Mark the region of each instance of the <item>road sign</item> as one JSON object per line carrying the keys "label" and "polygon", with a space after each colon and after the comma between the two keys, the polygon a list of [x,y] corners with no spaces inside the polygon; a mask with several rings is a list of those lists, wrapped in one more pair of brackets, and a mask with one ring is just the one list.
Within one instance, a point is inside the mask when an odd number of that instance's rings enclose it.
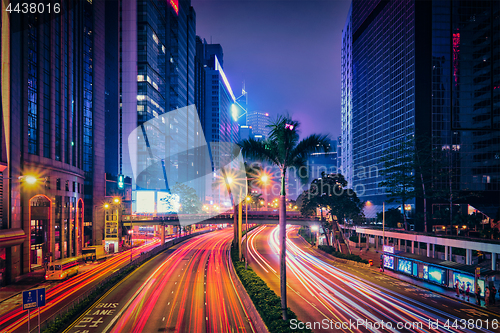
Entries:
{"label": "road sign", "polygon": [[35,308],[37,307],[37,290],[30,290],[28,291],[23,291],[23,309],[25,310]]}
{"label": "road sign", "polygon": [[46,302],[45,293],[45,288],[39,288],[38,290],[37,288],[37,293],[38,307],[40,307],[45,306]]}
{"label": "road sign", "polygon": [[31,290],[25,291],[23,291],[23,309],[25,310],[43,306],[45,306],[46,302],[45,295],[45,288],[40,288],[38,289]]}

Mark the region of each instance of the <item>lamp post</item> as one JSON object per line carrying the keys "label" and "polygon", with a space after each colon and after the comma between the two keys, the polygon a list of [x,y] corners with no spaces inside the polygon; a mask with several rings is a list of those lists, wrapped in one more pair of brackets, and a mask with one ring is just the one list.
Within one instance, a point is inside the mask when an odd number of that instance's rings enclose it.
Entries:
{"label": "lamp post", "polygon": [[[133,254],[132,256],[133,252],[133,244],[132,240],[133,234],[133,229],[129,230],[130,240],[131,248],[130,257],[132,263]],[[133,228],[132,226],[131,228]]]}
{"label": "lamp post", "polygon": [[385,240],[385,202],[383,202],[383,246],[386,245]]}
{"label": "lamp post", "polygon": [[246,228],[245,247],[245,269],[248,269],[248,236],[249,238],[248,231],[248,204],[251,199],[248,195],[245,200],[246,208],[245,220]]}
{"label": "lamp post", "polygon": [[315,242],[316,244],[316,248],[318,248],[319,238],[319,227],[318,225],[314,225],[312,226],[311,227],[311,232],[312,230],[315,234],[316,242]]}

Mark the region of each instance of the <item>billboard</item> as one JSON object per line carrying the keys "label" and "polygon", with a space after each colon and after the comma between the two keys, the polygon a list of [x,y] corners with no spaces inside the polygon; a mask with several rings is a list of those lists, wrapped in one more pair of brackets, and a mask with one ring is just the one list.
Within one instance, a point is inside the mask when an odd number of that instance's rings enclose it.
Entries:
{"label": "billboard", "polygon": [[384,267],[391,269],[394,269],[394,256],[384,255]]}
{"label": "billboard", "polygon": [[165,192],[157,192],[157,212],[160,213],[177,213],[179,210],[180,199],[178,195],[176,194],[172,194]]}
{"label": "billboard", "polygon": [[[470,287],[470,291],[471,293],[475,293],[475,291],[474,276],[460,273],[456,272],[453,272],[453,288],[458,280],[460,286],[460,288],[464,282],[465,284],[465,289],[466,291],[468,285]],[[478,280],[478,284],[480,285],[481,291],[481,296],[484,296],[484,281],[480,280]]]}
{"label": "billboard", "polygon": [[429,281],[440,284],[444,284],[445,283],[444,278],[445,280],[445,273],[443,269],[435,268],[437,267],[430,266],[429,269],[428,273],[429,275]]}
{"label": "billboard", "polygon": [[402,259],[399,259],[398,262],[398,270],[400,271],[411,275],[412,273],[412,265],[411,261]]}
{"label": "billboard", "polygon": [[139,213],[154,213],[155,205],[155,192],[153,191],[136,191],[136,212]]}

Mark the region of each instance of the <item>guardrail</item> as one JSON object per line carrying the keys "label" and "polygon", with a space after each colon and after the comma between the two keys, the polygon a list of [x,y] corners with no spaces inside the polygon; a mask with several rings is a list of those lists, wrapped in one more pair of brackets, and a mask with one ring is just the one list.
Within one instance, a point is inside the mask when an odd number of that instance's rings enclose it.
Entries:
{"label": "guardrail", "polygon": [[[41,331],[45,330],[50,323],[73,309],[98,289],[101,285],[105,284],[132,266],[136,265],[138,266],[172,246],[190,238],[212,231],[213,230],[206,230],[166,241],[164,245],[160,245],[146,252],[142,252],[140,256],[109,276],[92,288],[66,306],[60,309],[50,316],[42,321],[40,324]],[[29,333],[34,332],[38,332],[38,324],[35,324],[33,328],[30,329]],[[35,317],[34,313],[31,319]],[[106,292],[105,290],[102,294]]]}
{"label": "guardrail", "polygon": [[[161,215],[158,214],[154,215],[123,215],[121,220],[125,222],[130,221],[130,222],[137,221],[165,221],[163,222],[175,221],[175,222],[179,221],[179,216],[176,214],[163,214]],[[217,220],[224,219],[233,220],[233,214],[229,213],[215,216],[207,214],[190,214],[180,215],[183,220],[187,220],[191,219],[200,221],[200,220],[204,221]],[[257,219],[279,219],[279,212],[257,211],[252,212],[248,212],[248,220]],[[299,220],[316,221],[320,219],[316,217],[310,218],[301,216],[299,212],[287,212],[287,220]]]}

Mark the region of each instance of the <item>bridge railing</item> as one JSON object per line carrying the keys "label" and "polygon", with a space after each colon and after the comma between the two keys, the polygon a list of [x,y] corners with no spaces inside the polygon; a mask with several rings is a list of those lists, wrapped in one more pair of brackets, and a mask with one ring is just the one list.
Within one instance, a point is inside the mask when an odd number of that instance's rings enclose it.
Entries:
{"label": "bridge railing", "polygon": [[[164,222],[173,221],[178,221],[180,215],[184,221],[185,220],[193,219],[194,220],[210,220],[233,219],[233,213],[223,213],[216,216],[209,214],[146,214],[122,215],[122,221],[166,221]],[[248,211],[248,220],[257,219],[279,219],[279,211]],[[298,211],[287,211],[287,219],[295,220],[299,219],[316,220],[318,218],[304,218]],[[243,217],[245,217],[245,213],[243,213]]]}

